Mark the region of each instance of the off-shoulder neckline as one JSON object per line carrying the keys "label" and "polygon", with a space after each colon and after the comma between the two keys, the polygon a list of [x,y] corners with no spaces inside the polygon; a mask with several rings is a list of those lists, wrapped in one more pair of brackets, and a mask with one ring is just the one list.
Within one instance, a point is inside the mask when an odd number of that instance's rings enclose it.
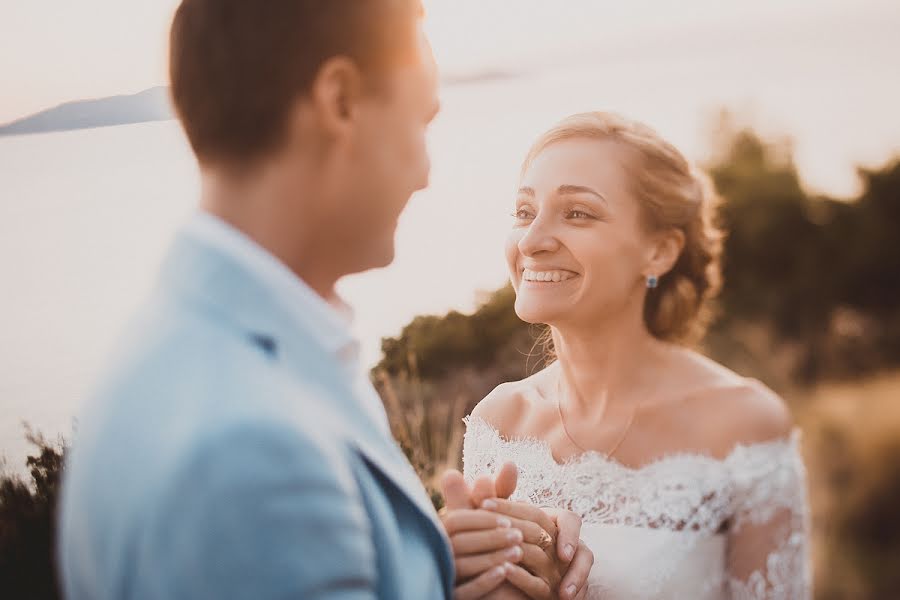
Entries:
{"label": "off-shoulder neckline", "polygon": [[698,452],[676,451],[659,456],[640,466],[630,466],[623,463],[616,458],[595,450],[590,450],[569,457],[560,463],[553,455],[551,446],[545,440],[532,436],[516,436],[511,438],[504,435],[492,424],[480,416],[469,415],[463,419],[467,427],[466,436],[473,425],[487,428],[499,443],[506,445],[521,444],[538,450],[550,461],[562,469],[595,461],[608,465],[618,470],[634,474],[655,470],[667,464],[688,461],[699,461],[705,464],[726,466],[751,453],[761,452],[767,455],[778,450],[798,449],[802,431],[797,427],[793,428],[788,436],[764,441],[748,443],[736,443],[726,456],[722,458]]}

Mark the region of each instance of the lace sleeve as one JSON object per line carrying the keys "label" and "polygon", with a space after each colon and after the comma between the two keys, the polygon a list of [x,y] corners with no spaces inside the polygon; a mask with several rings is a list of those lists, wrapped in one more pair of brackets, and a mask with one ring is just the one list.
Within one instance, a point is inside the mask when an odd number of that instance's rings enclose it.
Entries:
{"label": "lace sleeve", "polygon": [[728,542],[728,575],[732,598],[736,600],[806,600],[811,598],[811,573],[808,554],[808,513],[805,470],[799,450],[799,433],[795,432],[789,440],[738,448],[729,458],[729,466],[736,485],[735,503]]}

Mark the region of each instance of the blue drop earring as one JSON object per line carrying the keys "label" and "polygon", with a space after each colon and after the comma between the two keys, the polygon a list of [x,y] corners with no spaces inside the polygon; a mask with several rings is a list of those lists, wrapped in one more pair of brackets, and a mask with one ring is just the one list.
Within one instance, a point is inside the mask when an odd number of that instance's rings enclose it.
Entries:
{"label": "blue drop earring", "polygon": [[657,276],[653,275],[649,275],[646,279],[646,285],[648,289],[654,289],[658,287],[658,280]]}

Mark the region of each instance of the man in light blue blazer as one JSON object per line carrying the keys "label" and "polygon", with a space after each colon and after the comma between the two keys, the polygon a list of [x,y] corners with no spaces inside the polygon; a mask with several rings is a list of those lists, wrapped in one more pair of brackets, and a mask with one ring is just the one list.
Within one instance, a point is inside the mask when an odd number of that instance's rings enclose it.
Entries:
{"label": "man in light blue blazer", "polygon": [[[497,560],[497,550],[523,542],[509,537],[509,518],[474,527],[483,534],[467,551],[483,558],[484,571],[457,582],[451,544],[420,482],[391,435],[382,405],[359,362],[358,345],[349,332],[348,309],[335,294],[334,285],[342,276],[391,263],[396,222],[411,194],[427,184],[426,127],[437,111],[435,69],[419,26],[419,3],[407,0],[270,0],[183,0],[172,25],[170,69],[173,101],[201,168],[202,210],[176,235],[154,291],[126,333],[115,358],[82,416],[64,482],[59,531],[59,563],[66,596],[74,600],[151,599],[387,599],[478,598],[488,593],[522,597],[505,582],[511,563]],[[591,564],[581,555],[566,577],[582,591]],[[559,521],[559,536],[577,540],[577,527]],[[473,508],[458,514],[457,525],[479,512]]]}

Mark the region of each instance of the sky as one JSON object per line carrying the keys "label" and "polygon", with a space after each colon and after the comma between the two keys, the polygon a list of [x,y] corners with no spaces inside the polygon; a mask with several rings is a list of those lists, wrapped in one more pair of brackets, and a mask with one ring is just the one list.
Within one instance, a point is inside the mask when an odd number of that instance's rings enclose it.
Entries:
{"label": "sky", "polygon": [[[809,22],[859,22],[892,25],[900,31],[900,1],[883,0],[616,0],[424,0],[427,16],[426,26],[441,67],[449,74],[496,69],[526,70],[545,68],[564,61],[589,60],[604,52],[654,52],[668,40],[679,43],[718,34],[727,40],[736,35],[749,39],[776,28],[802,27]],[[0,0],[0,124],[69,100],[137,92],[166,82],[167,29],[179,0],[145,0],[137,3],[118,0],[80,0],[71,3],[58,0]]]}

